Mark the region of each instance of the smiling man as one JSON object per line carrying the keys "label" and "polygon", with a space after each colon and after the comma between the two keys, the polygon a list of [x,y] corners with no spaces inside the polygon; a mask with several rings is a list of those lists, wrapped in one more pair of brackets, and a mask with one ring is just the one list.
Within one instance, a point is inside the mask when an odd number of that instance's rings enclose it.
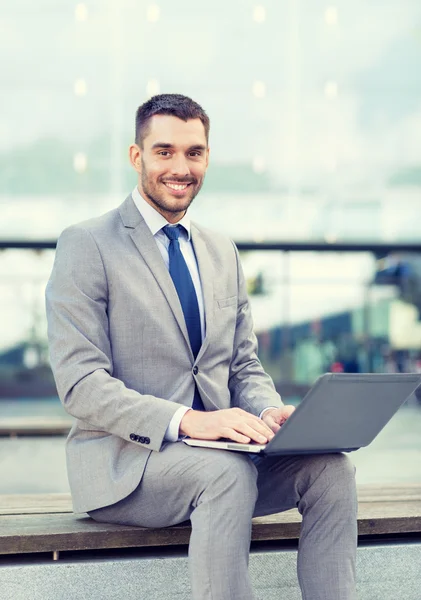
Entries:
{"label": "smiling man", "polygon": [[[176,223],[181,219],[193,200],[199,192],[202,186],[208,164],[209,152],[207,141],[204,137],[204,126],[199,118],[191,119],[186,122],[170,115],[158,114],[151,117],[145,129],[140,120],[136,143],[130,147],[130,158],[132,163],[139,175],[139,190],[144,199],[160,213],[171,223]],[[180,147],[181,139],[184,143]]]}
{"label": "smiling man", "polygon": [[77,419],[67,441],[68,473],[75,512],[87,512],[98,521],[162,528],[190,519],[192,524],[189,555],[192,590],[194,600],[253,600],[248,571],[251,518],[297,507],[303,516],[298,559],[298,579],[305,600],[355,600],[356,512],[357,508],[354,469],[346,455],[293,456],[251,460],[247,454],[187,446],[179,440],[183,436],[213,440],[226,438],[241,442],[267,443],[294,409],[284,405],[259,361],[244,278],[235,244],[225,237],[189,221],[188,208],[202,187],[209,160],[209,119],[203,109],[191,99],[176,93],[154,96],[137,110],[135,143],[130,146],[130,160],[138,176],[137,186],[120,207],[98,218],[67,228],[59,238],[53,271],[47,287],[47,308],[51,361],[61,399],[66,410]]}

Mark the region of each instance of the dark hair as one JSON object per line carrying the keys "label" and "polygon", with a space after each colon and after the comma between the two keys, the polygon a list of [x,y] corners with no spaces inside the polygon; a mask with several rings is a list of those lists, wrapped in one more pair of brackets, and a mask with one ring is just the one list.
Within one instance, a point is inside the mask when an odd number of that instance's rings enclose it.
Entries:
{"label": "dark hair", "polygon": [[204,126],[206,139],[208,143],[210,124],[209,117],[200,105],[188,97],[180,94],[160,94],[152,97],[138,108],[136,113],[135,134],[135,142],[142,147],[144,139],[148,132],[148,127],[150,119],[155,115],[171,115],[179,118],[185,121],[198,118],[200,119]]}

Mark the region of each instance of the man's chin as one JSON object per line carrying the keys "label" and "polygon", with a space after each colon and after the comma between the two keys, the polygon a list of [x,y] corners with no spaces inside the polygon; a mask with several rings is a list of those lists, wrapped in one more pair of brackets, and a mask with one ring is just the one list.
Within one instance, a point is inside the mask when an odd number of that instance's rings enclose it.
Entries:
{"label": "man's chin", "polygon": [[192,202],[192,199],[186,200],[184,198],[182,202],[174,198],[172,198],[172,201],[168,201],[165,199],[159,199],[158,203],[154,199],[153,203],[160,211],[164,211],[170,214],[178,214],[186,211],[189,207]]}
{"label": "man's chin", "polygon": [[161,188],[159,195],[156,190],[155,194],[148,193],[148,190],[144,190],[145,195],[151,204],[157,208],[160,212],[164,211],[170,214],[178,214],[186,211],[189,207],[197,194],[196,188],[189,191],[185,196],[177,197],[166,190],[164,192]]}
{"label": "man's chin", "polygon": [[178,198],[170,194],[163,200],[162,204],[162,208],[165,208],[168,212],[175,213],[186,211],[191,204],[195,196],[190,193],[184,197]]}

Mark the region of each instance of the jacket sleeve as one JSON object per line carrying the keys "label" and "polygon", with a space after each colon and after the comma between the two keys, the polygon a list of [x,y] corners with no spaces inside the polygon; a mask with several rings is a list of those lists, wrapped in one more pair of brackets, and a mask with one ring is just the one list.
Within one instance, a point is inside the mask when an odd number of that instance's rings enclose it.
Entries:
{"label": "jacket sleeve", "polygon": [[246,284],[237,248],[234,245],[237,267],[238,289],[238,300],[237,315],[232,360],[230,365],[229,386],[231,397],[231,404],[259,416],[264,409],[271,406],[279,407],[284,404],[276,391],[272,379],[265,371],[257,355],[257,339],[253,330],[253,324],[249,300],[247,294]]}
{"label": "jacket sleeve", "polygon": [[164,399],[142,394],[125,386],[123,382],[113,376],[113,363],[108,320],[108,285],[105,269],[99,249],[91,232],[79,226],[73,226],[63,232],[58,242],[53,270],[46,290],[46,302],[50,358],[59,396],[67,412],[84,423],[83,427],[110,433],[126,440],[138,443],[140,438],[148,449],[159,451],[164,440],[165,433],[173,415],[180,408],[179,404]]}

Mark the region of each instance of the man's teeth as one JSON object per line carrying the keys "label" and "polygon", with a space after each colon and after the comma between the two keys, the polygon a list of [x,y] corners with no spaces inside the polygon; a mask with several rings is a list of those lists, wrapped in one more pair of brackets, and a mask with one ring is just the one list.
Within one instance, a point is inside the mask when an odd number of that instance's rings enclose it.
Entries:
{"label": "man's teeth", "polygon": [[182,190],[186,189],[188,184],[174,184],[166,182],[166,185],[172,189],[177,190]]}

